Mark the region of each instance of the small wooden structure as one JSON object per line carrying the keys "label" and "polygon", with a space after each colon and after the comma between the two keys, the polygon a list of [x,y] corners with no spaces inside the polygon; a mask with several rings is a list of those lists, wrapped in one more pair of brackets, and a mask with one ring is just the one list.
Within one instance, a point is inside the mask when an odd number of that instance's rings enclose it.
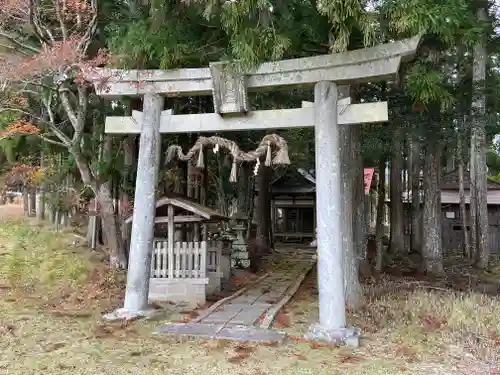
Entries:
{"label": "small wooden structure", "polygon": [[[464,247],[464,242],[462,225],[463,219],[460,212],[459,199],[458,172],[454,171],[447,174],[442,177],[440,186],[441,192],[442,216],[442,236],[443,250],[448,253],[457,251],[461,252]],[[487,197],[489,232],[489,243],[491,254],[500,254],[500,184],[488,180],[487,185]],[[470,177],[467,171],[464,175],[464,186],[467,215],[466,219],[468,231],[470,223],[470,213],[469,209],[470,197]]]}
{"label": "small wooden structure", "polygon": [[[149,300],[197,303],[204,303],[207,295],[220,291],[222,283],[228,283],[231,277],[230,260],[230,250],[224,248],[224,241],[207,241],[207,224],[230,220],[211,208],[204,206],[188,198],[176,196],[170,196],[159,199],[156,204],[155,231],[151,268]],[[126,219],[127,224],[132,222],[132,216]]]}
{"label": "small wooden structure", "polygon": [[[275,243],[291,242],[309,243],[315,238],[316,218],[316,181],[314,169],[308,170],[301,168],[288,168],[286,173],[272,183],[271,190],[271,211],[272,231]],[[373,183],[373,169],[365,169],[365,179],[370,185],[365,188],[366,193],[370,188]]]}
{"label": "small wooden structure", "polygon": [[287,172],[281,177],[274,181],[271,188],[271,210],[272,230],[275,242],[295,242],[312,241],[315,235],[316,222],[315,207],[316,192],[315,185],[315,179],[311,172],[300,168],[288,168]]}

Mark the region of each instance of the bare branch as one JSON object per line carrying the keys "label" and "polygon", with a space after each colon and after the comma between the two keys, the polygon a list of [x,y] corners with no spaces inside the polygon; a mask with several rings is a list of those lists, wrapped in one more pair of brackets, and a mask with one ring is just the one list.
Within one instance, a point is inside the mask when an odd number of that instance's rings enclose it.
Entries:
{"label": "bare branch", "polygon": [[80,144],[83,134],[86,119],[88,110],[88,95],[87,90],[84,86],[78,85],[78,108],[77,123],[77,127],[75,128],[75,132],[72,140],[73,144]]}
{"label": "bare branch", "polygon": [[4,37],[5,38],[19,47],[24,48],[22,49],[28,50],[35,53],[39,53],[41,51],[40,50],[34,47],[27,44],[21,42],[14,37],[4,32],[0,31],[0,36]]}
{"label": "bare branch", "polygon": [[57,18],[59,22],[61,30],[63,40],[66,41],[68,40],[68,33],[60,7],[60,2],[56,0],[55,3],[55,7]]}
{"label": "bare branch", "polygon": [[62,142],[65,146],[65,147],[70,148],[71,146],[71,142],[70,138],[65,135],[64,133],[59,130],[55,124],[56,124],[54,114],[51,107],[52,98],[50,97],[47,99],[42,99],[43,103],[45,106],[48,115],[50,120],[48,124],[50,129]]}
{"label": "bare branch", "polygon": [[76,114],[71,104],[68,96],[68,92],[63,89],[59,91],[60,96],[62,105],[73,127],[75,131],[76,132],[79,125],[79,122]]}
{"label": "bare branch", "polygon": [[31,116],[32,116],[32,113],[26,111],[21,109],[15,108],[0,108],[0,113],[9,112],[16,112]]}
{"label": "bare branch", "polygon": [[38,21],[37,11],[36,9],[37,5],[35,1],[36,0],[29,0],[29,22],[33,27],[33,29],[36,35],[40,41],[40,43],[44,44],[45,43],[50,45],[53,40],[47,39],[48,38],[43,35],[43,32],[39,22]]}
{"label": "bare branch", "polygon": [[11,50],[9,51],[20,53],[26,56],[28,56],[28,53],[24,52],[25,51],[20,51],[17,49],[15,47],[4,44],[0,44],[0,48],[6,49],[7,50]]}
{"label": "bare branch", "polygon": [[39,137],[45,141],[52,144],[67,148],[67,145],[62,142],[56,141],[46,137],[46,136],[39,134]]}

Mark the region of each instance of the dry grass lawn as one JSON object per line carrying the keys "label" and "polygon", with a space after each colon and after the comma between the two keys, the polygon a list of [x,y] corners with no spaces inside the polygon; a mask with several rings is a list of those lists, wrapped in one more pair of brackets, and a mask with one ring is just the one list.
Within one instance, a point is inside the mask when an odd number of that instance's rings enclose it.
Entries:
{"label": "dry grass lawn", "polygon": [[[393,280],[387,277],[375,286],[366,286],[368,294],[384,284],[384,290],[372,297],[363,309],[355,314],[349,314],[350,323],[362,328],[364,337],[360,349],[330,348],[318,344],[304,342],[300,338],[309,324],[317,319],[317,299],[314,274],[310,276],[297,295],[278,317],[275,325],[291,334],[286,343],[278,347],[220,341],[190,341],[180,342],[165,336],[153,336],[150,332],[162,322],[140,322],[105,324],[99,319],[102,313],[120,305],[123,292],[123,275],[109,271],[97,255],[93,255],[85,248],[74,245],[71,235],[62,233],[58,235],[28,222],[8,221],[4,213],[0,229],[0,374],[18,375],[47,374],[53,375],[78,374],[148,375],[153,374],[248,374],[252,375],[279,374],[349,375],[444,374],[497,374],[495,352],[500,353],[500,302],[498,297],[422,288],[419,284],[400,278]],[[167,305],[165,320],[176,320],[185,313],[177,307]],[[490,273],[488,278],[495,280],[495,273]]]}

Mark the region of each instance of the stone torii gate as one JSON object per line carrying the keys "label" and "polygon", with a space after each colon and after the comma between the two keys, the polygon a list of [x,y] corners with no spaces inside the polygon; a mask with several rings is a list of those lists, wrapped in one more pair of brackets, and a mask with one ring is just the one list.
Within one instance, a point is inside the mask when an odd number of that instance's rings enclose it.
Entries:
{"label": "stone torii gate", "polygon": [[[156,189],[158,178],[162,133],[231,131],[315,126],[316,187],[317,211],[319,322],[310,329],[309,337],[331,342],[347,342],[358,339],[358,331],[346,327],[343,267],[341,196],[339,125],[369,123],[387,121],[387,103],[349,104],[348,100],[338,101],[338,86],[395,78],[402,62],[413,58],[421,37],[409,39],[358,50],[334,54],[264,63],[255,71],[244,73],[233,72],[224,62],[211,63],[209,68],[198,68],[167,70],[105,70],[100,72],[101,79],[106,76],[106,83],[95,83],[97,94],[111,99],[126,96],[143,97],[143,112],[133,112],[132,117],[107,117],[106,122],[106,133],[140,133],[140,143],[128,271],[124,307],[108,315],[108,318],[130,318],[149,315],[153,312],[148,306],[149,274],[152,255]],[[314,86],[314,104],[305,103],[302,108],[279,110],[251,111],[248,100],[248,92],[293,87],[309,87]],[[215,114],[173,115],[171,110],[163,111],[164,96],[190,96],[213,95]]]}

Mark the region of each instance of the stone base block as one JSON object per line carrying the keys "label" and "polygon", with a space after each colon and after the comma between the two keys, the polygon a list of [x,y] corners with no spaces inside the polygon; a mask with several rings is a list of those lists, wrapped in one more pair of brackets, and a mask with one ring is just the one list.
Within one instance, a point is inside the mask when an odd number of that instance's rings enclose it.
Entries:
{"label": "stone base block", "polygon": [[207,274],[209,281],[207,286],[206,287],[206,295],[213,295],[221,291],[221,280],[223,276],[223,272],[208,272]]}
{"label": "stone base block", "polygon": [[229,255],[222,254],[220,261],[220,269],[222,273],[221,286],[222,289],[228,289],[231,285],[232,270],[231,263],[231,257],[230,253]]}
{"label": "stone base block", "polygon": [[233,251],[232,255],[231,256],[231,268],[246,268],[250,267],[249,253],[246,251]]}
{"label": "stone base block", "polygon": [[190,304],[204,304],[206,301],[206,292],[207,284],[209,284],[209,278],[187,279],[151,278],[150,281],[149,296],[149,300],[156,301],[169,301],[177,303],[182,302]]}
{"label": "stone base block", "polygon": [[107,321],[130,320],[140,319],[142,318],[149,319],[157,317],[163,313],[162,310],[156,309],[153,307],[148,307],[147,309],[134,311],[128,309],[122,308],[116,310],[110,313],[103,315],[103,319]]}
{"label": "stone base block", "polygon": [[359,347],[360,333],[360,329],[351,327],[335,329],[326,328],[318,324],[313,324],[309,329],[305,336],[305,339],[311,341],[318,341],[327,343],[333,345],[345,345],[356,348]]}

